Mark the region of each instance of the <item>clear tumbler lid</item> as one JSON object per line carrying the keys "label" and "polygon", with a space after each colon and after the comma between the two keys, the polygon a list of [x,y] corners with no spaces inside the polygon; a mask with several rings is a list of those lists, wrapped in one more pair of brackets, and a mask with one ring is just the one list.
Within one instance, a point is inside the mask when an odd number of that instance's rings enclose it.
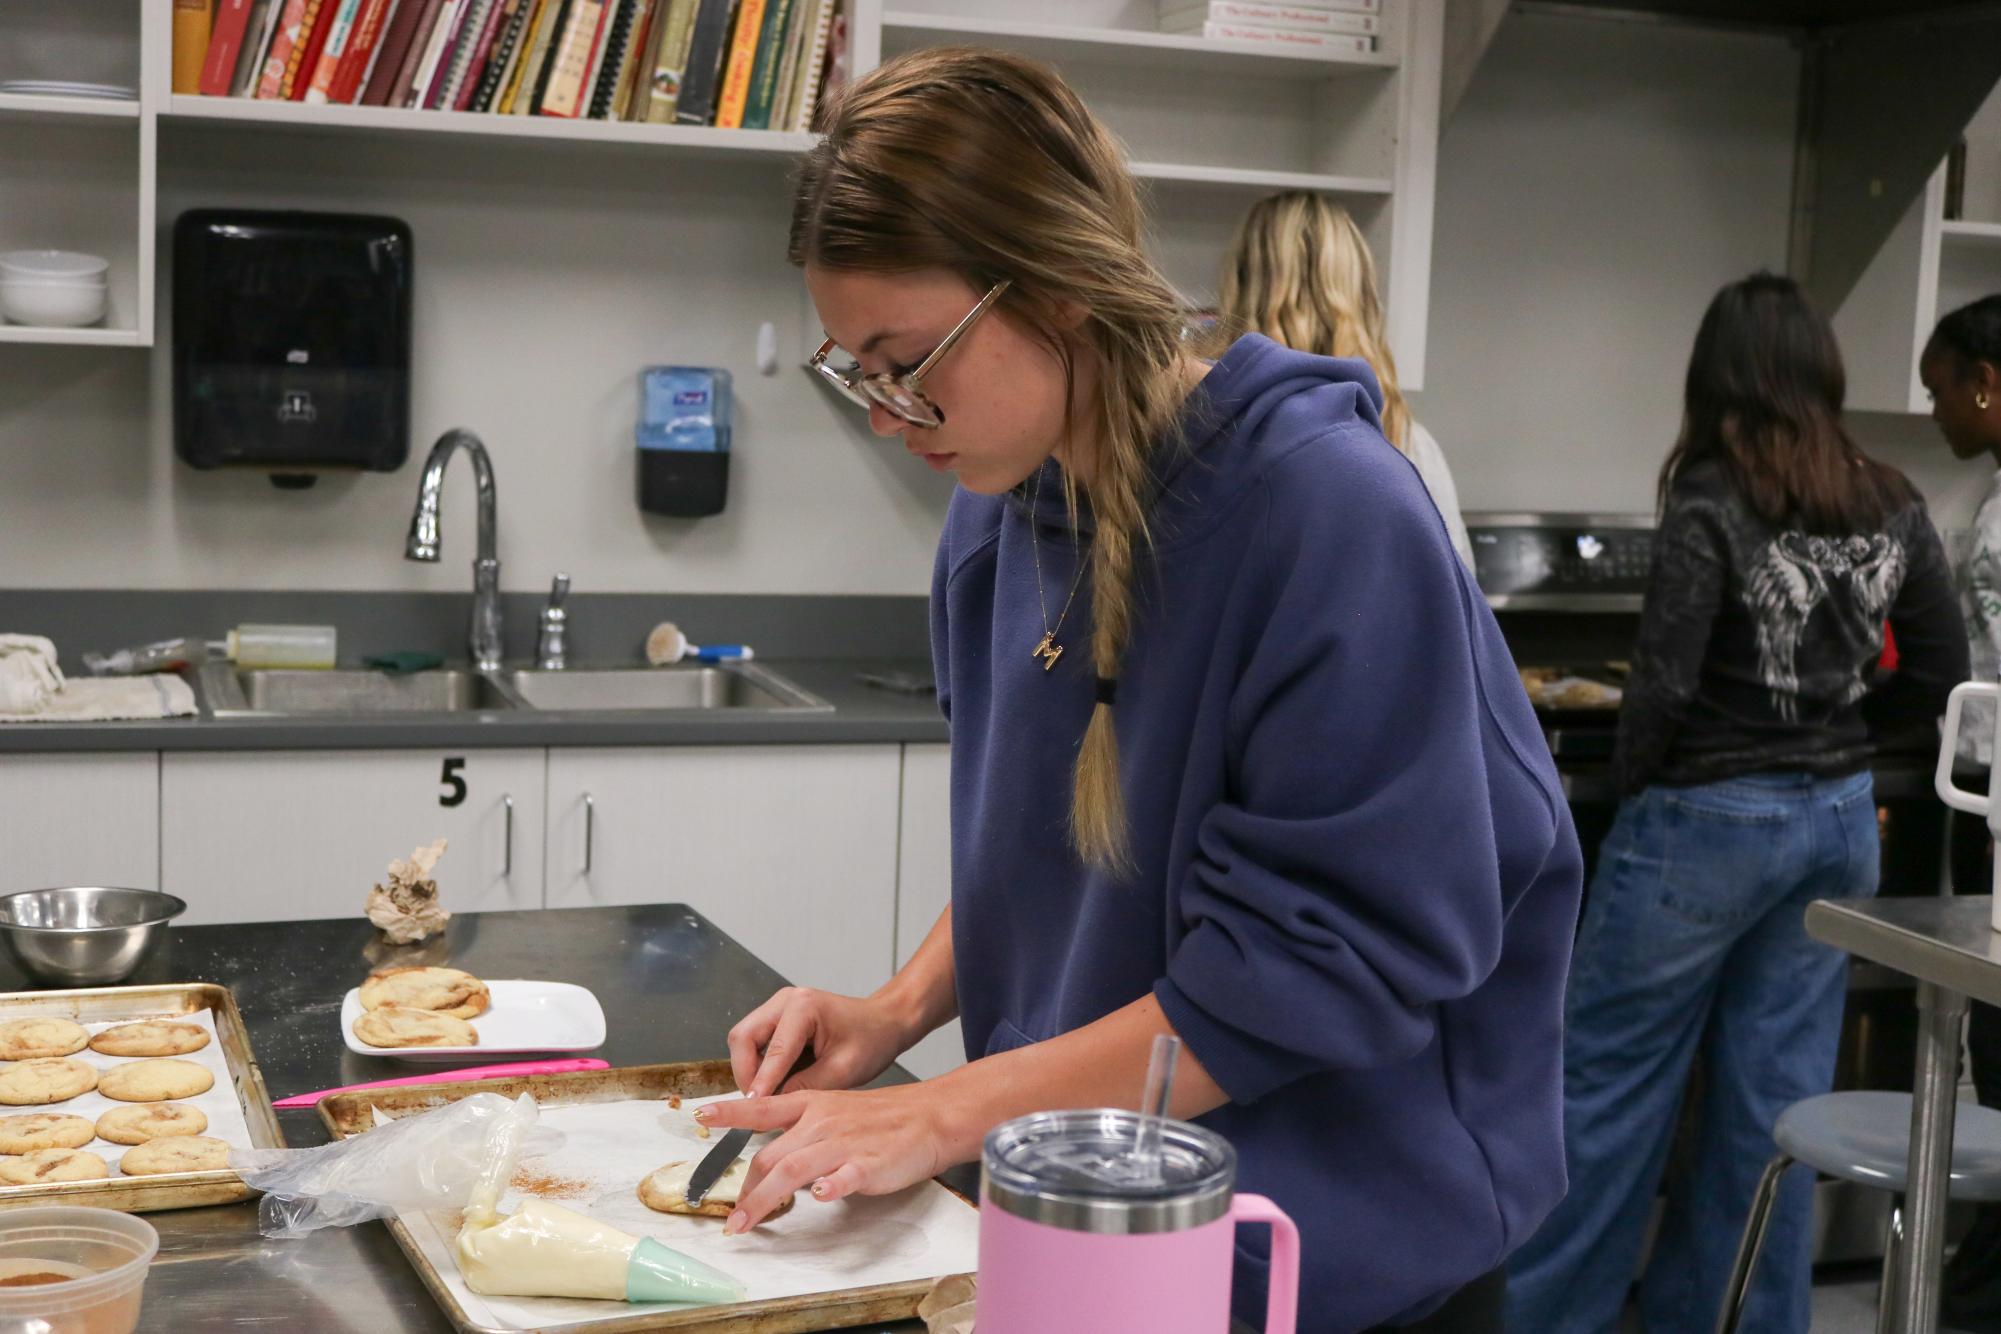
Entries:
{"label": "clear tumbler lid", "polygon": [[1182,1121],[1165,1122],[1158,1159],[1148,1162],[1135,1153],[1142,1116],[1122,1108],[1033,1113],[1003,1124],[988,1134],[983,1151],[983,1188],[987,1201],[1017,1216],[1077,1231],[1130,1234],[1174,1231],[1215,1220],[1230,1210],[1237,1156],[1229,1143],[1214,1132]]}

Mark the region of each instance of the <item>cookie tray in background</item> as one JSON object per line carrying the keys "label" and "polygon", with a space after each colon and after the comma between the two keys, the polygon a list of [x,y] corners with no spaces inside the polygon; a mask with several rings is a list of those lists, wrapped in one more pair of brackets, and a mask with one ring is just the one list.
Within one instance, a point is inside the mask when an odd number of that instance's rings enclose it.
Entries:
{"label": "cookie tray in background", "polygon": [[[67,1018],[88,1027],[147,1019],[187,1019],[207,1010],[216,1032],[212,1048],[222,1065],[214,1092],[230,1091],[240,1109],[253,1147],[285,1147],[241,1014],[229,989],[216,984],[189,983],[0,994],[0,1019],[43,1017]],[[86,1205],[139,1213],[233,1203],[254,1197],[234,1171],[215,1170],[0,1188],[0,1209],[47,1204]],[[65,1103],[0,1108],[0,1115],[67,1111]],[[204,1061],[209,1049],[180,1058]]]}
{"label": "cookie tray in background", "polygon": [[[590,1303],[603,1312],[581,1320],[552,1318],[532,1326],[474,1319],[453,1291],[458,1276],[441,1273],[407,1219],[390,1219],[388,1228],[454,1329],[470,1334],[505,1334],[518,1329],[588,1330],[590,1334],[624,1334],[628,1331],[671,1330],[687,1334],[803,1334],[912,1318],[932,1281],[921,1280],[839,1288],[840,1277],[830,1276],[830,1290],[722,1306],[627,1308],[621,1303]],[[330,1095],[317,1105],[333,1138],[344,1139],[374,1127],[377,1110],[390,1119],[430,1110],[479,1092],[495,1092],[510,1098],[529,1093],[544,1108],[680,1098],[698,1099],[736,1092],[730,1062],[710,1061],[365,1089]],[[628,1193],[665,1149],[635,1145],[630,1162],[618,1165]],[[553,1188],[546,1192],[517,1173],[515,1188],[588,1211],[590,1206]],[[947,1193],[953,1209],[964,1207],[966,1226],[976,1219],[973,1203],[938,1183],[923,1188]]]}

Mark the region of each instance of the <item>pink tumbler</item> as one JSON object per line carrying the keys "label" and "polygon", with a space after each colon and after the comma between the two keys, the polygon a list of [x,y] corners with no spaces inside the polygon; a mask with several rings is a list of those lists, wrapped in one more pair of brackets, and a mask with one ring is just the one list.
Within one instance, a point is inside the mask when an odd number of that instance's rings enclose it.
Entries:
{"label": "pink tumbler", "polygon": [[1235,1225],[1268,1222],[1273,1229],[1266,1334],[1294,1334],[1298,1279],[1298,1234],[1292,1221],[1267,1198],[1234,1194],[1235,1150],[1220,1135],[1189,1123],[1166,1121],[1157,1160],[1145,1160],[1135,1153],[1141,1116],[1133,1111],[1103,1109],[1030,1114],[991,1131],[984,1143],[977,1334],[1224,1334],[1229,1328]]}

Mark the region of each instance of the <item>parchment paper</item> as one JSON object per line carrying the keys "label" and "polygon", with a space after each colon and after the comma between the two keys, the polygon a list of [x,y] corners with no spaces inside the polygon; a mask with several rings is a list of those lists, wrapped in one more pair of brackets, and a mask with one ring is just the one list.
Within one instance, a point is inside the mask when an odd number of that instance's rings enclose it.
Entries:
{"label": "parchment paper", "polygon": [[[978,1217],[975,1208],[932,1181],[889,1197],[859,1197],[824,1205],[802,1192],[789,1213],[739,1237],[723,1238],[721,1220],[660,1214],[639,1203],[636,1188],[643,1177],[671,1161],[700,1158],[717,1140],[698,1138],[689,1111],[716,1098],[686,1099],[678,1112],[657,1100],[542,1108],[540,1122],[564,1135],[562,1146],[543,1158],[524,1159],[500,1208],[509,1213],[525,1194],[521,1187],[635,1235],[648,1236],[743,1280],[753,1301],[927,1279],[973,1271],[977,1264]],[[474,1323],[512,1329],[572,1328],[650,1310],[673,1311],[688,1307],[556,1298],[481,1297],[465,1286],[451,1248],[461,1219],[454,1210],[403,1216],[422,1251]],[[752,1153],[772,1136],[760,1136],[745,1152]]]}

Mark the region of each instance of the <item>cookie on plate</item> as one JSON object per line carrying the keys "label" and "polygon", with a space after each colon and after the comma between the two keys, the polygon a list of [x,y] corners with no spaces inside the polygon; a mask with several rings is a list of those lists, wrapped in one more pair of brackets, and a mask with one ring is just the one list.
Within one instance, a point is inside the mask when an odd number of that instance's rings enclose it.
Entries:
{"label": "cookie on plate", "polygon": [[[689,1206],[686,1198],[688,1185],[698,1164],[694,1161],[670,1162],[641,1180],[637,1196],[646,1207],[658,1212],[725,1219],[734,1211],[747,1177],[749,1158],[738,1158],[714,1184],[699,1206]],[[767,1219],[779,1217],[790,1209],[794,1201],[789,1195],[767,1215]]]}
{"label": "cookie on plate", "polygon": [[455,968],[428,966],[389,969],[368,978],[359,989],[362,1008],[372,1011],[391,1007],[441,1013],[463,1020],[469,1020],[486,1011],[490,1003],[490,995],[485,983],[470,974]]}
{"label": "cookie on plate", "polygon": [[63,1057],[83,1049],[89,1040],[89,1034],[78,1024],[66,1018],[47,1017],[18,1019],[0,1023],[0,1060],[14,1061],[35,1058]]}
{"label": "cookie on plate", "polygon": [[175,1059],[149,1059],[118,1065],[104,1072],[97,1085],[98,1091],[106,1097],[122,1102],[159,1102],[199,1095],[213,1087],[214,1078],[210,1071],[197,1063]]}
{"label": "cookie on plate", "polygon": [[0,1118],[0,1154],[19,1155],[39,1150],[80,1148],[96,1137],[96,1127],[86,1117],[54,1113],[31,1113]]}
{"label": "cookie on plate", "polygon": [[151,1140],[129,1150],[119,1161],[119,1170],[126,1175],[150,1175],[170,1173],[225,1170],[229,1167],[227,1144],[220,1140],[203,1136],[178,1136]]}
{"label": "cookie on plate", "polygon": [[168,1102],[116,1108],[103,1114],[92,1128],[97,1136],[115,1144],[136,1145],[162,1138],[199,1135],[208,1128],[208,1118],[200,1109],[184,1104]]}
{"label": "cookie on plate", "polygon": [[16,1186],[103,1179],[109,1176],[109,1169],[103,1158],[93,1153],[73,1149],[51,1148],[38,1150],[20,1156],[0,1157],[0,1184]]}
{"label": "cookie on plate", "polygon": [[197,1024],[171,1021],[142,1021],[119,1025],[96,1034],[89,1042],[91,1050],[103,1054],[122,1057],[168,1057],[194,1052],[208,1045],[209,1034]]}
{"label": "cookie on plate", "polygon": [[474,1046],[478,1044],[478,1033],[468,1022],[447,1014],[425,1010],[390,1007],[367,1011],[354,1022],[353,1033],[363,1044],[380,1048],[401,1048]]}
{"label": "cookie on plate", "polygon": [[98,1084],[97,1072],[89,1065],[70,1058],[37,1058],[19,1061],[0,1067],[0,1105],[41,1105],[65,1101],[89,1091]]}

